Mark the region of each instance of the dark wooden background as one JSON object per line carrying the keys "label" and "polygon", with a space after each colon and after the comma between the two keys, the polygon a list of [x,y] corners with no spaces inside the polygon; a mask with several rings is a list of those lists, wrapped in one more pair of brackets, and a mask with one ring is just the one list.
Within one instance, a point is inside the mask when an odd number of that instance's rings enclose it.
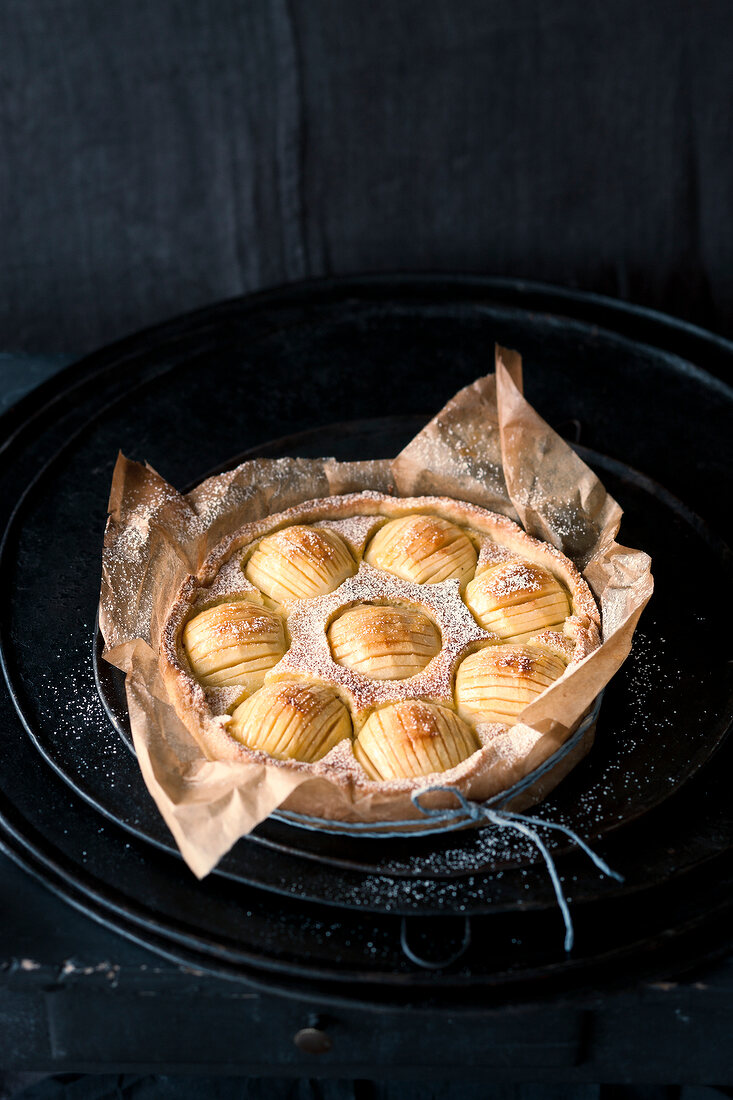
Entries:
{"label": "dark wooden background", "polygon": [[729,0],[249,0],[5,0],[0,6],[0,348],[40,352],[81,352],[142,326],[220,298],[310,276],[361,271],[453,269],[547,281],[606,293],[666,310],[733,336],[733,7]]}

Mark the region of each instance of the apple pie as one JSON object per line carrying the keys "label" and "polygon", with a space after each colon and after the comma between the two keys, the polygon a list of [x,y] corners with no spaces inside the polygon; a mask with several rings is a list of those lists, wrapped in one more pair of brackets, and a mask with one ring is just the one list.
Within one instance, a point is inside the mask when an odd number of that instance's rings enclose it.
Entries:
{"label": "apple pie", "polygon": [[303,770],[362,793],[417,789],[431,780],[476,791],[470,779],[485,771],[492,740],[516,723],[528,705],[599,645],[600,616],[590,590],[572,563],[554,547],[530,537],[511,519],[464,502],[439,497],[397,498],[368,491],[310,501],[239,528],[220,542],[195,576],[188,577],[165,622],[161,644],[161,670],[176,711],[209,760],[251,761]]}

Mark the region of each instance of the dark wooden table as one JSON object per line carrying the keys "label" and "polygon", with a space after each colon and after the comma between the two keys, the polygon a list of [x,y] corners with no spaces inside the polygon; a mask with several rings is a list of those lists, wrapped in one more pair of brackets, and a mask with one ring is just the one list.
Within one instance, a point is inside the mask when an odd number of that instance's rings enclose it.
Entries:
{"label": "dark wooden table", "polygon": [[[435,1080],[445,1077],[499,1081],[726,1083],[733,1081],[733,957],[686,975],[575,1001],[499,1009],[478,1019],[324,1009],[317,1004],[274,996],[163,959],[104,928],[60,900],[5,857],[0,857],[2,925],[0,932],[0,1060],[6,1069],[59,1072],[238,1073],[250,1076],[417,1077]],[[321,1054],[306,1054],[295,1045],[295,1034],[316,1022],[331,1039],[331,1049]]]}

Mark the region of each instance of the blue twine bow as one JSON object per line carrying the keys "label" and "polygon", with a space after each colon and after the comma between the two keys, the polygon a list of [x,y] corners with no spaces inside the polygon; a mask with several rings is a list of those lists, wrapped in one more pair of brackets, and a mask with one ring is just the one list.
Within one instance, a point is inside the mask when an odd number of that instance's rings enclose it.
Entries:
{"label": "blue twine bow", "polygon": [[533,826],[540,826],[560,831],[573,840],[592,861],[601,873],[620,882],[624,881],[623,876],[614,871],[568,826],[504,810],[493,809],[489,804],[469,801],[458,789],[449,786],[435,785],[412,793],[411,798],[416,808],[426,817],[439,817],[445,814],[445,809],[424,807],[420,800],[423,795],[433,792],[443,792],[453,794],[459,803],[460,809],[470,820],[478,822],[486,820],[500,828],[510,828],[530,839],[540,852],[546,865],[563,918],[565,926],[564,948],[567,953],[572,949],[574,941],[574,930],[568,904],[563,892],[553,857],[541,837]]}

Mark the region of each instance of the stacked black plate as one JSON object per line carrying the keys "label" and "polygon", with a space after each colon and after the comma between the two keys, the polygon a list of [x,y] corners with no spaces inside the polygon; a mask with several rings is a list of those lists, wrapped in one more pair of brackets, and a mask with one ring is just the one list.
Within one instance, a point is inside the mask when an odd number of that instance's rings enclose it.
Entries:
{"label": "stacked black plate", "polygon": [[[130,338],[75,365],[20,404],[2,423],[0,506],[5,537],[0,561],[1,645],[9,692],[3,694],[0,802],[3,846],[72,904],[154,949],[211,970],[313,999],[474,1007],[678,967],[727,945],[731,913],[730,743],[725,742],[732,700],[728,610],[733,571],[725,543],[732,478],[730,458],[733,346],[688,326],[613,302],[529,285],[488,280],[404,277],[318,283],[228,302]],[[576,829],[625,877],[623,885],[604,878],[562,835],[544,831],[571,901],[577,944],[565,955],[562,922],[543,862],[526,842],[494,827],[437,837],[373,840],[321,835],[272,819],[236,845],[215,873],[199,884],[187,870],[142,783],[127,737],[124,695],[116,672],[100,662],[95,623],[101,544],[112,467],[118,450],[149,463],[181,489],[248,455],[334,455],[343,459],[390,457],[461,386],[491,369],[495,340],[523,352],[527,397],[578,448],[626,510],[621,539],[653,554],[657,587],[627,663],[606,691],[594,751],[535,813]]]}

